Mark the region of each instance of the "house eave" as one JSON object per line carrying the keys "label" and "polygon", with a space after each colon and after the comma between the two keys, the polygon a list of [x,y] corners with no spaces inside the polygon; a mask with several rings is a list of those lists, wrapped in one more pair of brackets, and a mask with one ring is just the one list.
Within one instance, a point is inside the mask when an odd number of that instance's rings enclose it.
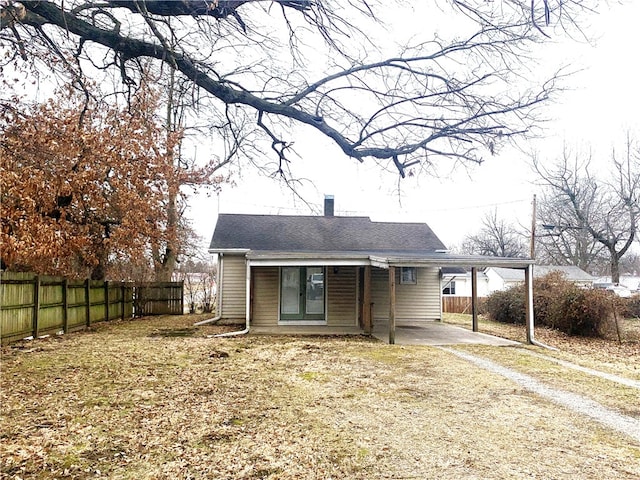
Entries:
{"label": "house eave", "polygon": [[362,266],[370,264],[367,253],[345,252],[290,252],[258,251],[249,251],[246,255],[252,266],[323,266],[327,265],[338,266]]}
{"label": "house eave", "polygon": [[236,255],[245,254],[250,251],[250,249],[244,248],[209,248],[208,251],[211,254],[231,254]]}
{"label": "house eave", "polygon": [[476,267],[483,268],[490,267],[501,267],[517,269],[524,269],[535,264],[535,260],[528,258],[516,258],[494,257],[437,254],[429,255],[421,256],[404,255],[400,256],[390,256],[386,258],[389,265],[401,267],[404,266],[421,266]]}
{"label": "house eave", "polygon": [[440,267],[445,266],[486,268],[487,267],[501,267],[519,269],[524,269],[534,264],[535,260],[527,258],[512,258],[456,255],[428,252],[423,254],[414,252],[322,252],[314,251],[296,252],[274,251],[256,251],[248,250],[245,257],[255,266],[285,266],[289,265],[310,266],[330,265],[339,266],[363,266],[368,265],[386,269],[390,266],[399,267],[424,266]]}

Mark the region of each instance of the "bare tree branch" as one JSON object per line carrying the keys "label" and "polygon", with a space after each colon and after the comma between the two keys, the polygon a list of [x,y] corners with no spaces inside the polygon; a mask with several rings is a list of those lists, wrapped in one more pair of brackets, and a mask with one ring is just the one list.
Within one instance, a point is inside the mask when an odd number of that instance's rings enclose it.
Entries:
{"label": "bare tree branch", "polygon": [[564,249],[560,256],[570,257],[578,253],[582,268],[594,270],[589,263],[597,263],[602,250],[593,244],[600,244],[608,253],[612,282],[619,282],[619,261],[628,251],[637,236],[640,214],[640,153],[634,141],[628,134],[622,159],[613,151],[610,162],[611,182],[591,174],[591,157],[572,153],[565,148],[562,156],[547,168],[539,158],[533,157],[533,167],[546,191],[541,203],[540,217],[563,242],[557,241],[551,245]]}
{"label": "bare tree branch", "polygon": [[[191,0],[173,1],[149,0],[109,0],[102,2],[28,0],[20,3],[8,2],[2,9],[2,28],[10,27],[14,38],[19,38],[18,28],[29,32],[44,26],[56,32],[56,48],[74,42],[92,64],[100,69],[94,52],[106,52],[104,66],[118,66],[124,84],[134,85],[138,64],[150,60],[173,67],[194,86],[207,93],[220,117],[227,105],[238,106],[234,114],[253,118],[255,129],[274,145],[289,146],[289,130],[276,131],[282,120],[307,126],[333,140],[345,155],[361,161],[369,158],[394,165],[402,176],[406,168],[429,159],[431,165],[439,158],[480,164],[485,155],[494,155],[507,140],[527,135],[537,120],[537,109],[555,93],[557,74],[548,82],[528,88],[514,89],[512,82],[517,78],[528,48],[540,39],[540,25],[550,25],[554,16],[572,21],[579,10],[588,8],[583,0],[545,0],[541,3],[509,2],[499,7],[491,2],[449,0],[450,12],[464,15],[475,27],[461,37],[446,41],[434,34],[432,39],[422,39],[401,49],[402,54],[368,60],[376,46],[350,14],[378,22],[376,3],[356,0],[335,3],[304,0],[274,0],[268,3],[255,0]],[[278,44],[271,34],[251,21],[261,17],[277,21],[278,12],[291,49],[308,48],[306,41],[318,33],[333,56],[333,65],[319,74],[304,70],[304,59],[299,51],[289,55],[297,68],[281,73],[277,59],[244,59],[243,42],[268,56]],[[285,149],[276,148],[276,155],[281,166]],[[225,60],[235,65],[223,72]],[[237,49],[240,60],[228,54]],[[277,5],[273,13],[264,5]]]}

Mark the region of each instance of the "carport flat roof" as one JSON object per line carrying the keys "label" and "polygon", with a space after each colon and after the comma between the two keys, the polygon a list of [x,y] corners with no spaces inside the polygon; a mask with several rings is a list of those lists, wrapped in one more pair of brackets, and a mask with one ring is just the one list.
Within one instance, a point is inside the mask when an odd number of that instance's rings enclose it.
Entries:
{"label": "carport flat roof", "polygon": [[363,251],[337,252],[303,251],[290,252],[280,251],[257,251],[249,250],[244,252],[247,259],[254,265],[274,266],[285,265],[370,265],[385,268],[392,266],[447,266],[470,267],[499,267],[523,269],[535,263],[535,259],[525,258],[495,257],[472,255],[453,255],[446,253],[398,252]]}

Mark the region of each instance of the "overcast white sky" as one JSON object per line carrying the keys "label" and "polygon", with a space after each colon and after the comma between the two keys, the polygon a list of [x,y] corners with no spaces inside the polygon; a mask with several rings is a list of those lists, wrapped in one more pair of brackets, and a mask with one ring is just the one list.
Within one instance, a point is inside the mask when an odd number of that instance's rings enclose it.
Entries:
{"label": "overcast white sky", "polygon": [[[309,178],[298,190],[315,211],[275,181],[258,175],[254,171],[246,170],[234,178],[235,186],[225,185],[220,195],[208,198],[202,194],[193,199],[189,215],[197,232],[203,239],[203,246],[208,246],[219,213],[299,214],[321,214],[324,193],[335,195],[336,214],[370,216],[372,220],[426,222],[449,247],[460,243],[464,236],[479,229],[481,216],[497,207],[499,216],[509,218],[528,226],[531,222],[531,203],[535,191],[534,179],[524,154],[514,150],[486,159],[485,163],[471,170],[459,169],[437,178],[423,176],[405,179],[400,184],[401,192],[399,196],[397,174],[383,174],[376,165],[359,163],[346,157],[327,139],[304,135],[296,139],[296,149],[301,157],[294,166],[297,176]],[[556,62],[562,58],[576,68],[584,68],[566,83],[574,90],[563,92],[562,102],[549,106],[546,115],[554,121],[548,122],[545,139],[529,144],[548,158],[561,151],[564,142],[575,149],[593,147],[596,158],[607,159],[613,144],[621,145],[626,130],[640,131],[640,92],[637,86],[637,58],[638,38],[637,21],[640,17],[640,1],[612,6],[594,20],[594,31],[599,37],[596,46],[569,44],[565,47],[549,46],[549,58]]]}

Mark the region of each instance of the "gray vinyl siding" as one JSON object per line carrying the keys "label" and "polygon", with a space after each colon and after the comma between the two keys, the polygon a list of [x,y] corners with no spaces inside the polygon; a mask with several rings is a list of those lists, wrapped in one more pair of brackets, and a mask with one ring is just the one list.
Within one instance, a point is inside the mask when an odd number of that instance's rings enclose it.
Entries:
{"label": "gray vinyl siding", "polygon": [[327,268],[327,325],[332,326],[357,326],[357,267],[348,267],[340,266],[335,274],[332,266]]}
{"label": "gray vinyl siding", "polygon": [[246,262],[244,256],[227,254],[222,257],[222,269],[223,273],[222,284],[222,318],[227,319],[245,319],[246,315]]}
{"label": "gray vinyl siding", "polygon": [[[440,292],[440,283],[438,267],[417,268],[417,284],[400,284],[400,269],[396,267],[396,322],[410,322],[436,320],[441,319]],[[372,268],[372,300],[374,304],[373,315],[375,320],[389,320],[389,289],[388,270]]]}
{"label": "gray vinyl siding", "polygon": [[256,267],[252,268],[253,284],[253,292],[252,296],[253,302],[251,325],[259,326],[276,326],[278,322],[279,294],[279,267]]}

